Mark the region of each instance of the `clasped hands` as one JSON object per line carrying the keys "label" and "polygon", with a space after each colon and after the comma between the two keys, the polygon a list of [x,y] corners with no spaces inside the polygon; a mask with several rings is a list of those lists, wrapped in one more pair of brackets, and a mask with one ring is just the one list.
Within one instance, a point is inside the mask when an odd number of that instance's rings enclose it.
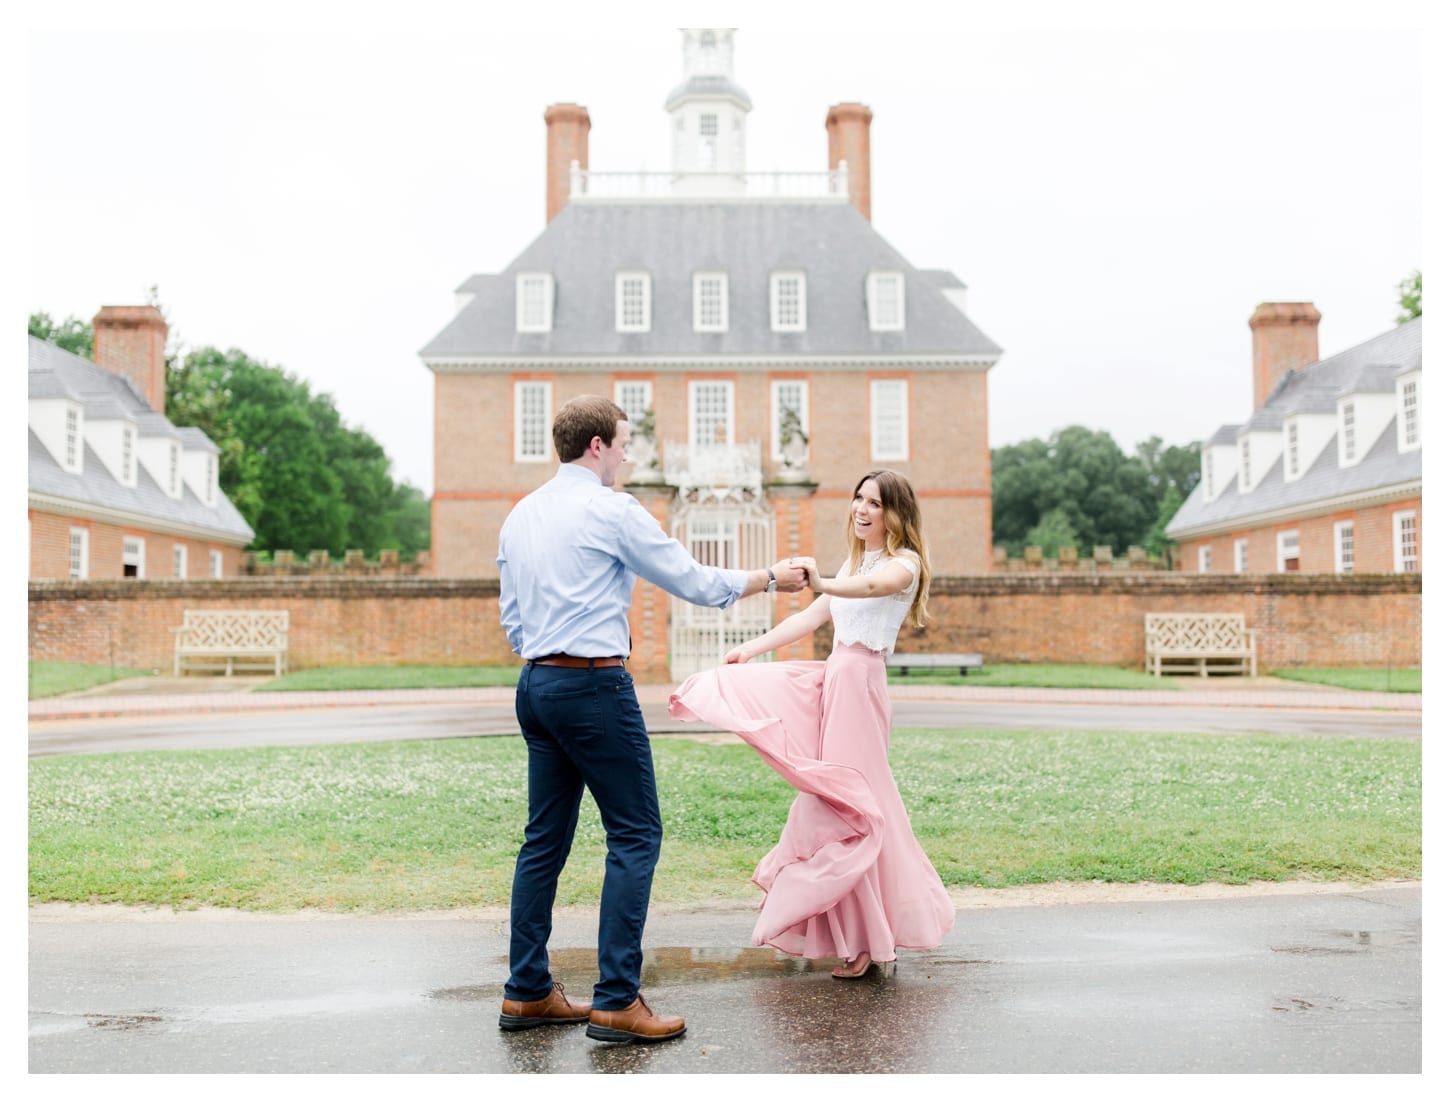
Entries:
{"label": "clasped hands", "polygon": [[775,563],[771,568],[776,578],[777,590],[786,593],[795,593],[807,588],[819,593],[820,580],[816,560],[810,556],[793,556]]}

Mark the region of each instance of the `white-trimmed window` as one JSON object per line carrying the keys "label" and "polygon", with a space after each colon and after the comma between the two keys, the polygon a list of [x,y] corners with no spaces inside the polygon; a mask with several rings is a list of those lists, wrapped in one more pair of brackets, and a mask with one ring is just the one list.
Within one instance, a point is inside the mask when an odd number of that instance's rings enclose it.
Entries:
{"label": "white-trimmed window", "polygon": [[1352,520],[1338,521],[1333,526],[1333,534],[1335,562],[1335,573],[1349,574],[1354,572],[1354,526]]}
{"label": "white-trimmed window", "polygon": [[88,577],[89,557],[88,551],[89,539],[89,529],[78,527],[74,527],[69,529],[69,577],[74,580],[80,580]]}
{"label": "white-trimmed window", "polygon": [[181,447],[178,443],[173,442],[169,445],[168,454],[168,494],[173,497],[181,497],[180,474]]}
{"label": "white-trimmed window", "polygon": [[908,384],[906,379],[877,379],[870,382],[871,452],[873,461],[899,461],[908,459]]}
{"label": "white-trimmed window", "polygon": [[81,411],[72,407],[65,410],[65,469],[73,472],[81,470],[82,443],[81,424]]}
{"label": "white-trimmed window", "polygon": [[793,411],[799,419],[802,433],[809,437],[808,381],[804,380],[776,380],[771,382],[771,445],[770,454],[773,461],[781,461],[783,457],[781,434],[782,423],[788,409]]}
{"label": "white-trimmed window", "polygon": [[1245,436],[1242,440],[1240,446],[1241,469],[1240,480],[1241,491],[1247,491],[1252,484],[1251,449],[1251,437]]}
{"label": "white-trimmed window", "polygon": [[1394,573],[1412,573],[1421,571],[1418,550],[1417,510],[1405,510],[1392,513],[1392,529],[1394,544]]}
{"label": "white-trimmed window", "polygon": [[1202,452],[1202,480],[1206,498],[1211,500],[1214,495],[1214,479],[1213,456],[1212,449]]}
{"label": "white-trimmed window", "polygon": [[123,537],[123,548],[122,563],[123,577],[145,579],[145,539],[138,537]]}
{"label": "white-trimmed window", "polygon": [[1341,446],[1342,460],[1347,463],[1354,462],[1356,455],[1355,422],[1355,411],[1353,401],[1343,402],[1341,409]]}
{"label": "white-trimmed window", "polygon": [[215,504],[216,484],[217,477],[215,456],[207,454],[205,458],[205,496],[206,504],[210,506]]}
{"label": "white-trimmed window", "polygon": [[219,550],[214,549],[209,551],[209,577],[218,579],[223,577],[224,567],[223,553]]}
{"label": "white-trimmed window", "polygon": [[714,113],[702,113],[699,117],[699,145],[698,168],[702,171],[713,171],[717,167],[719,131],[719,116]]}
{"label": "white-trimmed window", "polygon": [[1404,380],[1400,389],[1400,407],[1404,447],[1407,449],[1420,447],[1420,441],[1418,421],[1418,387],[1415,379]]}
{"label": "white-trimmed window", "polygon": [[187,547],[182,544],[173,544],[172,577],[184,579],[187,575]]}
{"label": "white-trimmed window", "polygon": [[728,275],[723,272],[700,272],[693,275],[693,327],[696,332],[724,332],[728,330],[729,321],[728,298]]}
{"label": "white-trimmed window", "polygon": [[649,274],[644,272],[619,272],[616,276],[616,332],[648,332],[651,326],[651,280]]}
{"label": "white-trimmed window", "polygon": [[770,307],[771,329],[776,332],[796,332],[805,331],[807,322],[806,305],[806,281],[804,272],[773,272],[770,277]]}
{"label": "white-trimmed window", "polygon": [[697,447],[734,444],[733,406],[733,382],[726,380],[701,380],[689,382],[690,421],[689,426],[689,442],[692,447]]}
{"label": "white-trimmed window", "polygon": [[1299,470],[1298,422],[1291,419],[1286,426],[1286,467],[1289,477],[1298,477]]}
{"label": "white-trimmed window", "polygon": [[1212,569],[1212,549],[1210,545],[1205,544],[1198,547],[1198,573],[1210,573]]}
{"label": "white-trimmed window", "polygon": [[905,316],[904,303],[904,275],[899,272],[873,272],[868,275],[867,286],[868,327],[873,331],[898,331],[904,329]]}
{"label": "white-trimmed window", "polygon": [[129,425],[123,425],[121,432],[121,480],[124,485],[134,486],[136,481],[135,470],[135,430]]}
{"label": "white-trimmed window", "polygon": [[1234,565],[1235,573],[1240,574],[1246,573],[1248,568],[1248,538],[1241,537],[1234,541]]}
{"label": "white-trimmed window", "polygon": [[614,400],[625,412],[632,426],[637,426],[646,410],[652,407],[652,382],[648,380],[617,380],[614,385]]}
{"label": "white-trimmed window", "polygon": [[1276,537],[1278,568],[1278,573],[1297,572],[1299,568],[1299,533],[1297,529],[1279,531]]}
{"label": "white-trimmed window", "polygon": [[551,331],[553,307],[553,276],[547,273],[521,273],[516,276],[516,328],[518,332],[538,333]]}
{"label": "white-trimmed window", "polygon": [[552,407],[552,383],[545,381],[517,381],[514,390],[514,462],[547,462],[550,452],[550,411]]}

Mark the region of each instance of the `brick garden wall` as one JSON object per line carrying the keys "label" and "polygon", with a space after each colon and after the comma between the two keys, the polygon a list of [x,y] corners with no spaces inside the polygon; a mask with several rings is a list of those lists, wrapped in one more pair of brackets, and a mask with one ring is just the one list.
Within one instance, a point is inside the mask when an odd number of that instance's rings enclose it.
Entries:
{"label": "brick garden wall", "polygon": [[[929,627],[903,630],[899,650],[981,652],[987,663],[1046,662],[1141,666],[1143,654],[1143,614],[1156,611],[1242,612],[1257,633],[1260,668],[1273,669],[1305,665],[1418,667],[1421,663],[1421,575],[1299,575],[1231,576],[1147,573],[1085,575],[999,575],[933,578]],[[29,589],[29,656],[36,660],[110,663],[139,668],[171,669],[173,634],[185,608],[265,608],[291,611],[290,669],[345,665],[433,664],[505,664],[514,660],[498,622],[498,583],[488,579],[294,577],[185,581],[31,582]],[[636,637],[635,677],[642,682],[669,681],[665,647]],[[816,654],[823,657],[831,639],[829,626],[815,637]],[[777,618],[790,612],[790,597],[777,597]],[[636,609],[650,603],[640,592]]]}

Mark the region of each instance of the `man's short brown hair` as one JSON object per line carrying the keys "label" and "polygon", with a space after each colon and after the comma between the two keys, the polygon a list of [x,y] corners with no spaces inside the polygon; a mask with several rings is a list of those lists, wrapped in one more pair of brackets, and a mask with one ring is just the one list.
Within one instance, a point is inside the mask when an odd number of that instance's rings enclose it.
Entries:
{"label": "man's short brown hair", "polygon": [[613,443],[619,421],[628,421],[627,413],[614,402],[600,396],[582,395],[571,399],[562,406],[554,420],[552,434],[555,449],[561,462],[568,463],[580,458],[587,450],[592,439],[597,435],[607,447]]}

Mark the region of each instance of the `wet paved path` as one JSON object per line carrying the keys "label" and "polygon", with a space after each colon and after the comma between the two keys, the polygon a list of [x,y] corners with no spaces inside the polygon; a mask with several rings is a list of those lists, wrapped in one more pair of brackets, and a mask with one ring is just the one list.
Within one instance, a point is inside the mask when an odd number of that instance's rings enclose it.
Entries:
{"label": "wet paved path", "polygon": [[[645,934],[644,994],[658,1010],[687,1017],[687,1036],[656,1046],[611,1046],[588,1040],[579,1026],[503,1034],[495,1027],[506,968],[506,914],[496,911],[401,917],[274,917],[38,907],[30,919],[29,1067],[32,1072],[643,1072],[658,1073],[831,1072],[1419,1072],[1421,1068],[1421,890],[1416,884],[1290,896],[963,909],[945,944],[848,984],[772,950],[747,948],[754,912],[652,913]],[[553,942],[557,976],[572,994],[587,996],[595,975],[593,910],[561,914]]]}

